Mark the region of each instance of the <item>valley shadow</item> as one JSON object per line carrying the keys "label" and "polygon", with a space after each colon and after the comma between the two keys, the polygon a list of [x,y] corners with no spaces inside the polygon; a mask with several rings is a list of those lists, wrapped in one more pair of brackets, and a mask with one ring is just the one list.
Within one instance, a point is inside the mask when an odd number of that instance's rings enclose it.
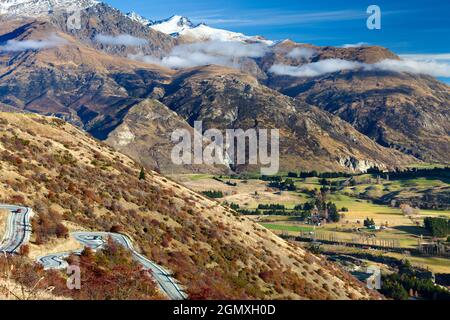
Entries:
{"label": "valley shadow", "polygon": [[420,235],[427,236],[429,235],[429,233],[425,228],[418,226],[405,226],[401,225],[403,226],[399,226],[391,227],[394,229],[403,232],[411,234],[417,236],[422,236]]}
{"label": "valley shadow", "polygon": [[32,25],[34,23],[28,23],[8,33],[1,35],[0,36],[0,45],[2,45],[6,43],[7,41],[15,39],[26,32]]}

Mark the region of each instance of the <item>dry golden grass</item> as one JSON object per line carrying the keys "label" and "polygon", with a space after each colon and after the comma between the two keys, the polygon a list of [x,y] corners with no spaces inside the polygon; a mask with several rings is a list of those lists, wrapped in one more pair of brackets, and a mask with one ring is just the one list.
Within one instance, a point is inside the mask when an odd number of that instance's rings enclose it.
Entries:
{"label": "dry golden grass", "polygon": [[401,254],[395,253],[389,253],[386,255],[399,259],[405,259],[409,260],[412,265],[418,267],[429,270],[435,273],[450,273],[450,263],[449,259],[436,257],[422,257],[406,256]]}
{"label": "dry golden grass", "polygon": [[0,210],[0,240],[2,239],[4,234],[6,230],[7,220],[8,220],[9,212],[5,210],[1,209]]}
{"label": "dry golden grass", "polygon": [[[237,186],[229,186],[224,183],[209,177],[202,177],[201,179],[197,179],[191,175],[176,175],[173,178],[192,190],[199,192],[213,190],[221,191],[225,194],[224,198],[218,200],[222,202],[234,203],[239,205],[243,208],[248,208],[253,209],[257,208],[258,204],[271,204],[275,203],[284,204],[288,207],[292,207],[296,204],[301,202],[302,200],[298,195],[288,192],[283,192],[279,193],[275,190],[267,188],[267,182],[259,180],[249,180],[244,183],[240,180],[232,180],[232,182],[237,183]],[[227,179],[222,180],[227,181]]]}

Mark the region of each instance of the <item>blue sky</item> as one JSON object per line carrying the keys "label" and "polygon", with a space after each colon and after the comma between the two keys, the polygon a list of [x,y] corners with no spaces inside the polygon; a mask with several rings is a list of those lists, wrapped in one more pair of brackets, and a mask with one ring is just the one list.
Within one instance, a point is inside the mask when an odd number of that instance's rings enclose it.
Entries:
{"label": "blue sky", "polygon": [[[385,46],[398,53],[450,53],[450,0],[387,0],[357,1],[323,0],[304,1],[278,0],[198,0],[190,2],[179,0],[149,1],[127,0],[107,0],[106,2],[123,11],[135,11],[148,18],[154,20],[165,18],[175,14],[185,15],[195,22],[205,22],[212,26],[245,33],[251,35],[261,35],[274,40],[289,38],[299,42],[304,42],[319,45],[339,45],[362,42]],[[373,3],[381,7],[382,13],[382,30],[371,30],[366,29],[366,8]]]}

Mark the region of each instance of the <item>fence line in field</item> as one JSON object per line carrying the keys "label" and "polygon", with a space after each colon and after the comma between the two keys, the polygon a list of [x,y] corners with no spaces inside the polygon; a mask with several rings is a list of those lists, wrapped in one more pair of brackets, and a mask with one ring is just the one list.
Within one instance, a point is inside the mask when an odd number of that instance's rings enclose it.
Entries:
{"label": "fence line in field", "polygon": [[299,236],[291,236],[286,233],[280,235],[284,238],[294,239],[298,241],[319,242],[326,244],[330,244],[350,246],[363,248],[368,247],[372,249],[389,251],[399,253],[407,253],[415,255],[435,257],[443,257],[450,258],[450,253],[449,248],[447,245],[436,243],[427,244],[419,243],[417,248],[405,248],[400,246],[400,241],[397,239],[382,239],[363,236],[353,236],[351,240],[347,239],[343,239],[335,232],[320,232],[300,232]]}

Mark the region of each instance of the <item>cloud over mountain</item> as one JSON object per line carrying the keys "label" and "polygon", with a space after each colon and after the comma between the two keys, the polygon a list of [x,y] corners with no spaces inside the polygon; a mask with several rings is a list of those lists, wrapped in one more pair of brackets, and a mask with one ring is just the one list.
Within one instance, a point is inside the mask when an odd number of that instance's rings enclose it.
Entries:
{"label": "cloud over mountain", "polygon": [[423,74],[430,75],[436,77],[450,77],[450,63],[431,61],[402,60],[384,60],[380,62],[373,65],[368,65],[364,67],[368,69],[373,68],[377,70],[391,71],[400,72],[404,72],[416,74]]}
{"label": "cloud over mountain", "polygon": [[340,47],[344,48],[356,48],[368,46],[369,44],[365,42],[357,42],[359,43],[355,43],[345,44]]}
{"label": "cloud over mountain", "polygon": [[416,74],[421,74],[430,75],[436,77],[450,77],[450,64],[445,62],[413,60],[409,59],[400,60],[386,59],[373,64],[364,63],[339,59],[328,59],[306,64],[299,66],[293,66],[281,64],[276,64],[271,67],[269,71],[275,74],[282,75],[287,75],[295,77],[316,77],[325,74],[348,70],[354,70],[358,69],[366,71],[383,71],[402,72]]}
{"label": "cloud over mountain", "polygon": [[110,35],[100,34],[95,37],[96,41],[100,43],[108,45],[123,46],[139,46],[148,44],[148,40],[132,36],[127,34],[123,34],[116,36]]}
{"label": "cloud over mountain", "polygon": [[259,43],[245,43],[234,41],[210,41],[190,44],[185,44],[174,47],[170,54],[162,58],[157,58],[152,56],[140,55],[129,55],[130,58],[153,64],[155,64],[175,69],[193,67],[212,64],[234,67],[239,67],[239,58],[258,58],[264,56],[269,49],[266,45]]}
{"label": "cloud over mountain", "polygon": [[66,44],[67,42],[66,40],[60,37],[55,34],[53,34],[47,38],[35,40],[25,40],[21,41],[17,40],[11,40],[7,41],[5,45],[0,46],[0,51],[9,52],[17,52],[29,50],[38,50],[52,48],[62,45]]}
{"label": "cloud over mountain", "polygon": [[309,59],[315,55],[317,54],[317,50],[310,48],[295,48],[287,54],[287,57],[292,58],[298,58]]}
{"label": "cloud over mountain", "polygon": [[336,72],[344,70],[349,70],[359,68],[363,64],[356,62],[348,61],[340,59],[327,59],[316,62],[306,64],[299,66],[292,66],[280,64],[276,64],[271,67],[269,71],[276,74],[281,75],[287,75],[295,77],[314,77],[319,76],[323,74]]}

